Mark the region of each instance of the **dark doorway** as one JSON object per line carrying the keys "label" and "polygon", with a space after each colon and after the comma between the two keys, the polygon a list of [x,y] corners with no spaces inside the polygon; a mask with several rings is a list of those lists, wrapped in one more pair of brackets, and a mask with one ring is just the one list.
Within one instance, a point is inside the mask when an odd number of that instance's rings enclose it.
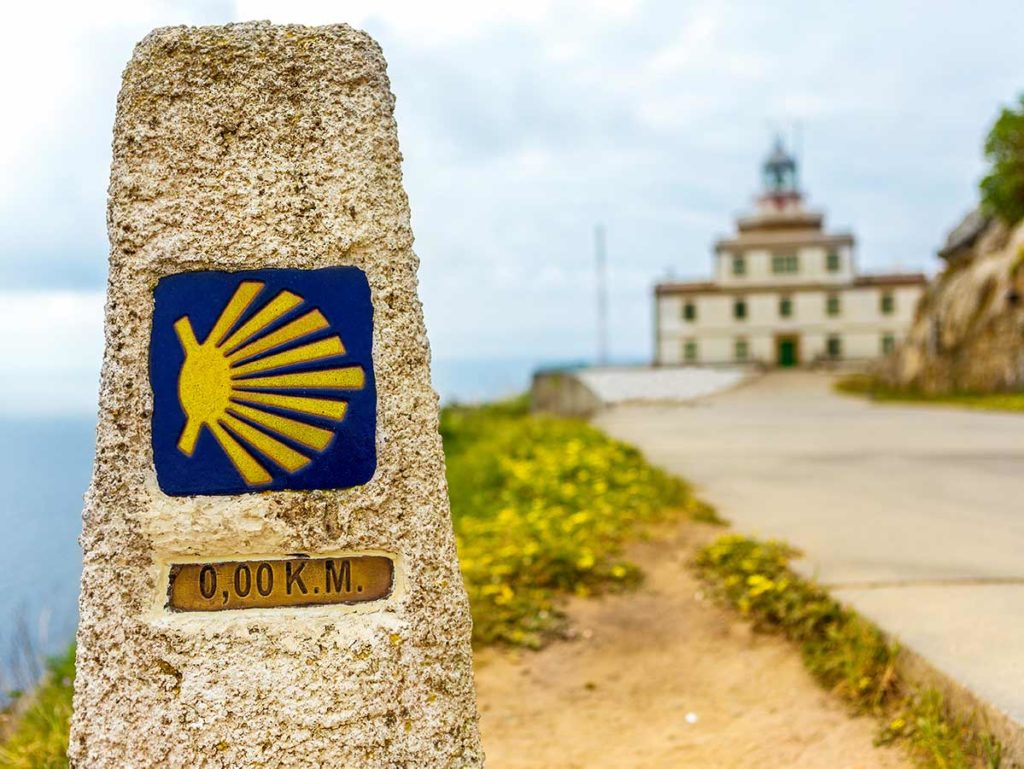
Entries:
{"label": "dark doorway", "polygon": [[776,362],[779,367],[786,368],[797,366],[799,363],[799,337],[793,335],[776,337]]}

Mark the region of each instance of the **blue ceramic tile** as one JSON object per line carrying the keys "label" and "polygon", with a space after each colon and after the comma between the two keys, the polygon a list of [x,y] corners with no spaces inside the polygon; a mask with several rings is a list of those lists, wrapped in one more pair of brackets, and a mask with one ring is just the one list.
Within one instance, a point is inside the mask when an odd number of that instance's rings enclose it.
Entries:
{"label": "blue ceramic tile", "polygon": [[236,494],[263,490],[348,488],[366,483],[376,470],[376,396],[372,357],[373,310],[366,275],[355,267],[335,267],[316,270],[272,269],[230,273],[215,271],[184,273],[162,278],[155,289],[155,307],[150,349],[150,379],[154,397],[152,437],[157,477],[161,490],[170,495]]}

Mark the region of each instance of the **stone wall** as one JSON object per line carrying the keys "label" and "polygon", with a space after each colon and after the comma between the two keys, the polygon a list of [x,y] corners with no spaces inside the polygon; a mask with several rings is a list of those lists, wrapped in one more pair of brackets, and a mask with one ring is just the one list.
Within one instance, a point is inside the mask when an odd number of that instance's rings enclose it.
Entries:
{"label": "stone wall", "polygon": [[878,373],[887,385],[937,394],[956,391],[993,392],[1024,390],[1024,222],[1013,228],[972,211],[951,233],[939,255],[948,265],[931,284],[919,304],[914,322],[904,342],[894,355],[880,364]]}
{"label": "stone wall", "polygon": [[574,371],[542,371],[534,375],[530,392],[531,409],[535,413],[545,413],[563,416],[589,418],[601,408],[602,402],[579,378]]}

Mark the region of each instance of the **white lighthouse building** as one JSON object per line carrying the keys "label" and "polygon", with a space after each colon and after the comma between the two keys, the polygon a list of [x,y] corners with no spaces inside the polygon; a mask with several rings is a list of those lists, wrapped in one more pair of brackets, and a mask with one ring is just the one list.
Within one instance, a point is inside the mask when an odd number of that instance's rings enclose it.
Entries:
{"label": "white lighthouse building", "polygon": [[823,214],[804,208],[795,161],[778,141],[763,165],[764,189],[752,214],[738,218],[734,235],[714,243],[714,278],[703,282],[664,282],[655,286],[655,363],[660,365],[742,363],[755,362],[786,367],[825,361],[869,359],[887,353],[899,342],[914,316],[915,307],[927,281],[923,273],[858,275],[855,262],[855,238],[850,232],[825,232]]}

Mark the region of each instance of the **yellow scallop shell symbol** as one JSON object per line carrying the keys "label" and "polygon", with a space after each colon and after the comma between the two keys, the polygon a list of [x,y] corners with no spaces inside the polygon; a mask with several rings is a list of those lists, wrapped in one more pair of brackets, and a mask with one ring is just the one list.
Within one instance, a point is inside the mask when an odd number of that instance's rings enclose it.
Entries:
{"label": "yellow scallop shell symbol", "polygon": [[310,417],[337,424],[343,420],[347,407],[346,401],[294,393],[307,390],[338,391],[363,389],[365,378],[363,368],[357,365],[282,372],[282,368],[322,362],[346,354],[339,335],[308,341],[303,341],[330,327],[326,319],[316,307],[277,327],[276,323],[304,303],[303,297],[284,290],[250,315],[246,321],[237,325],[266,284],[258,281],[241,282],[202,344],[197,340],[189,316],[182,317],[173,325],[185,355],[178,381],[178,396],[187,419],[177,445],[182,454],[192,457],[202,428],[206,426],[244,480],[250,487],[269,483],[273,478],[265,465],[272,464],[291,474],[303,469],[332,442],[334,431],[316,424]]}

